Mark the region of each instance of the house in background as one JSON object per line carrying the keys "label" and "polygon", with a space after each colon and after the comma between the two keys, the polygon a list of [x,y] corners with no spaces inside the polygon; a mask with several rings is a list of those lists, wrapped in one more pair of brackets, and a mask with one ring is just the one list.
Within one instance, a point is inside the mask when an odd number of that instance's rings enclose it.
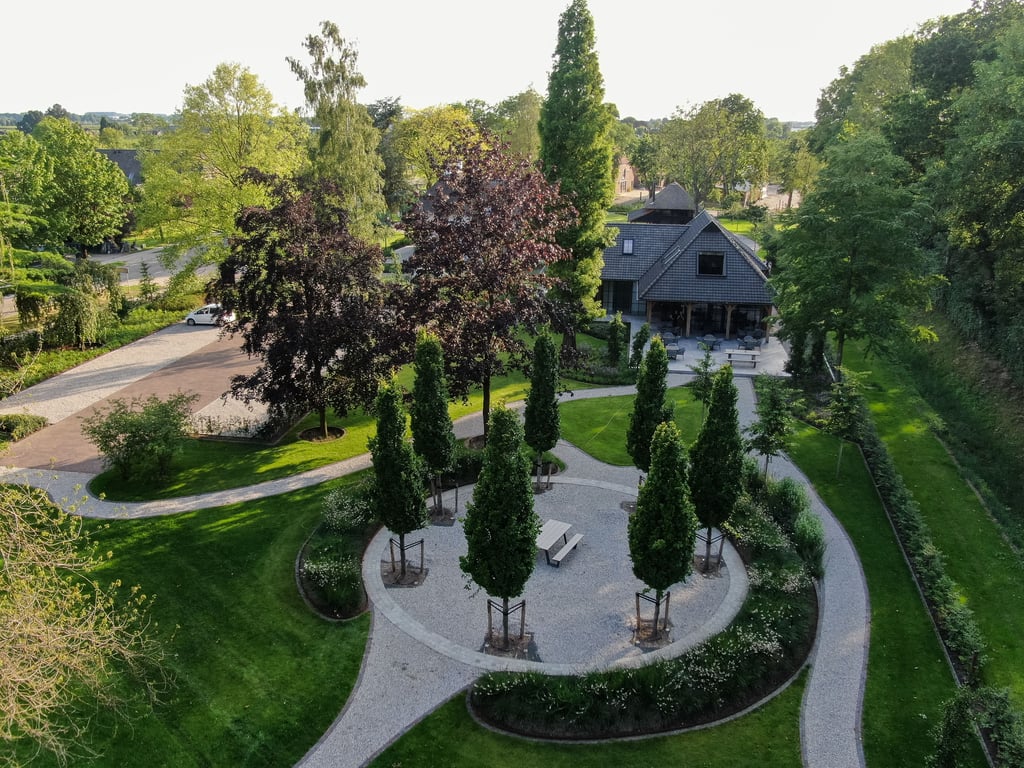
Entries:
{"label": "house in background", "polygon": [[626,224],[609,224],[617,230],[615,243],[604,251],[601,297],[605,312],[641,315],[653,324],[671,325],[682,336],[713,334],[731,338],[738,334],[767,335],[766,321],[775,311],[768,279],[768,267],[747,243],[727,230],[707,211],[697,211],[690,195],[677,182],[668,185],[643,208],[630,213]]}

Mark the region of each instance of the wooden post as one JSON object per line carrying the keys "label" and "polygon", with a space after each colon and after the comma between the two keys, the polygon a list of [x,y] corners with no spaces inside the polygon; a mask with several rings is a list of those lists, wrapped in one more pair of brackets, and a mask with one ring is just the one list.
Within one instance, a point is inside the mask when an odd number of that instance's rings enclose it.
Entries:
{"label": "wooden post", "polygon": [[687,338],[691,337],[691,324],[693,304],[688,302],[686,305],[686,311],[685,334],[684,334]]}
{"label": "wooden post", "polygon": [[730,336],[731,328],[731,315],[737,305],[731,304],[725,305],[726,313],[725,335],[725,339],[728,340]]}

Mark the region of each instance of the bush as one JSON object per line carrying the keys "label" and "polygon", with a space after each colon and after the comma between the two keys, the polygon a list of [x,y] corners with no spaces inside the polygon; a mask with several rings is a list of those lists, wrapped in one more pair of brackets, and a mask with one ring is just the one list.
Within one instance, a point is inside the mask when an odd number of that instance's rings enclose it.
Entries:
{"label": "bush", "polygon": [[301,565],[301,575],[304,580],[318,591],[323,601],[341,615],[351,615],[357,611],[362,603],[363,595],[360,562],[355,556],[340,554],[332,547],[326,546],[311,554]]}
{"label": "bush", "polygon": [[360,530],[372,520],[371,508],[367,501],[356,496],[346,489],[336,489],[328,494],[323,501],[322,524],[326,532],[333,534],[344,534]]}
{"label": "bush", "polygon": [[203,303],[201,294],[197,293],[193,294],[185,294],[165,295],[152,301],[150,305],[153,309],[163,311],[170,311],[187,312],[199,306]]}
{"label": "bush", "polygon": [[766,509],[769,514],[788,535],[794,533],[796,521],[801,514],[810,511],[810,505],[806,490],[801,484],[791,478],[783,478],[777,481],[770,481],[765,490],[764,500]]}
{"label": "bush", "polygon": [[16,441],[36,432],[48,425],[48,421],[45,417],[29,414],[2,414],[0,418],[0,438],[12,441]]}
{"label": "bush", "polygon": [[140,476],[149,476],[158,482],[168,479],[172,458],[181,451],[188,434],[191,405],[198,399],[198,395],[179,393],[162,400],[154,394],[145,400],[136,397],[129,402],[122,399],[114,399],[106,411],[96,410],[83,421],[82,433],[103,453],[106,464],[117,469],[125,480]]}
{"label": "bush", "polygon": [[792,537],[794,548],[806,566],[810,575],[819,580],[824,576],[824,566],[825,540],[823,524],[820,519],[808,509],[801,509],[794,522]]}

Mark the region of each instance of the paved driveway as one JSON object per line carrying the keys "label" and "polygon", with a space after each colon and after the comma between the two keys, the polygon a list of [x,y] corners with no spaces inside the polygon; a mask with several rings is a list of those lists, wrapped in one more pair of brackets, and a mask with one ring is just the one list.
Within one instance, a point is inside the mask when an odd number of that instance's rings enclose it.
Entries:
{"label": "paved driveway", "polygon": [[198,393],[199,398],[192,408],[196,412],[229,390],[232,375],[253,371],[257,365],[240,351],[240,338],[221,337],[219,327],[189,327],[180,322],[134,343],[113,351],[30,388],[0,403],[1,413],[23,412],[46,416],[51,425],[13,445],[0,461],[7,466],[58,470],[95,474],[103,470],[99,451],[81,435],[81,421],[114,398],[128,399],[153,395],[164,397],[177,391]]}

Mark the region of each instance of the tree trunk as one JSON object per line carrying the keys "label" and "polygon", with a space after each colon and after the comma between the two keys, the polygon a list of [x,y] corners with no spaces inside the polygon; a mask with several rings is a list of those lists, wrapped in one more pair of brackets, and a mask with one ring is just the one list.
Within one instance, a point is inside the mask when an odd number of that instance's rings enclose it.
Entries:
{"label": "tree trunk", "polygon": [[703,566],[703,572],[706,573],[710,571],[710,559],[712,535],[712,529],[709,525],[707,529],[705,558]]}
{"label": "tree trunk", "polygon": [[541,482],[542,470],[543,460],[542,462],[543,452],[538,450],[537,455],[537,459],[536,466],[537,464],[536,477],[536,490],[541,491]]}
{"label": "tree trunk", "polygon": [[406,552],[404,544],[405,544],[405,534],[399,534],[400,556],[400,580],[404,580],[406,573]]}
{"label": "tree trunk", "polygon": [[660,607],[660,603],[662,595],[662,590],[656,590],[656,599],[654,613],[653,633],[653,637],[656,641],[660,635],[659,627]]}
{"label": "tree trunk", "polygon": [[318,409],[319,419],[319,427],[321,435],[325,440],[329,436],[328,431],[326,411],[327,410],[326,406],[323,406]]}
{"label": "tree trunk", "polygon": [[488,428],[490,405],[490,388],[491,378],[489,372],[483,375],[482,385],[483,401],[482,407],[483,425],[483,432],[485,444],[488,432]]}
{"label": "tree trunk", "polygon": [[507,597],[503,599],[503,623],[504,645],[506,651],[509,647],[509,623],[508,614],[509,600]]}
{"label": "tree trunk", "polygon": [[791,188],[788,193],[786,209],[788,210],[792,208],[793,197],[794,195],[794,190]]}

